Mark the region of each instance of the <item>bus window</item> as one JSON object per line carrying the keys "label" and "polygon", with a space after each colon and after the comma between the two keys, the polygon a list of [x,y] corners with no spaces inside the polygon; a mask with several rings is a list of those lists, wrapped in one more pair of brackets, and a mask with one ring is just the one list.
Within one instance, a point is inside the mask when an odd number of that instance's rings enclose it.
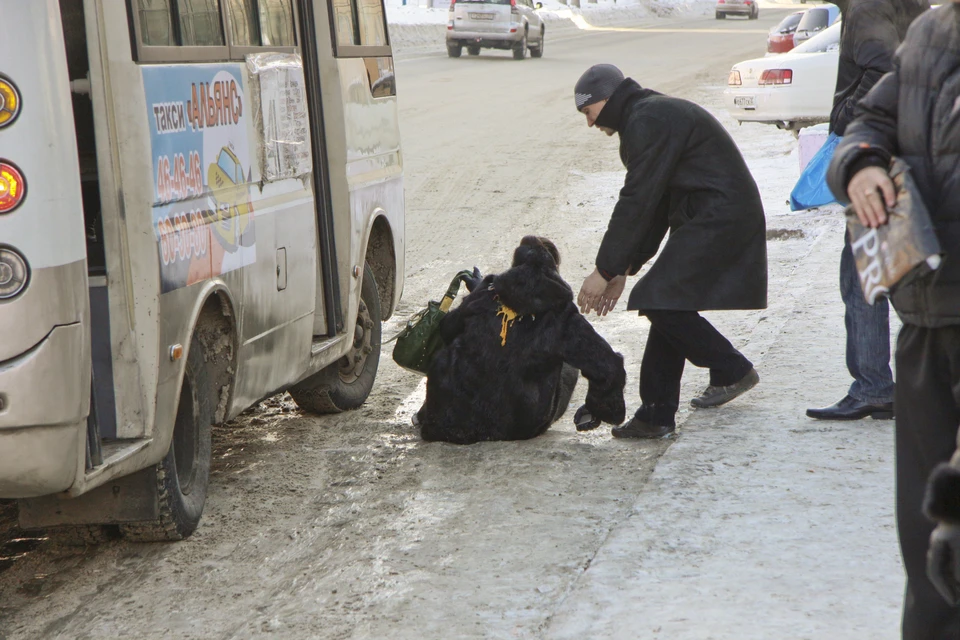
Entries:
{"label": "bus window", "polygon": [[294,24],[291,0],[259,0],[261,34],[263,34],[262,40],[262,46],[296,46],[296,40],[294,34]]}
{"label": "bus window", "polygon": [[231,41],[233,45],[250,46],[258,46],[260,42],[260,32],[255,4],[256,0],[227,0],[230,12],[232,36]]}
{"label": "bus window", "polygon": [[354,15],[352,4],[350,0],[332,0],[332,4],[336,29],[336,41],[339,46],[359,44],[356,33]]}
{"label": "bus window", "polygon": [[384,22],[383,8],[380,0],[357,0],[357,5],[359,16],[360,45],[367,46],[386,46],[387,44]]}
{"label": "bus window", "polygon": [[224,46],[224,40],[221,26],[219,0],[177,0],[177,6],[180,22],[181,40],[180,44],[184,46]]}
{"label": "bus window", "polygon": [[153,46],[176,46],[170,4],[170,0],[140,0],[139,15],[143,44]]}
{"label": "bus window", "polygon": [[296,47],[295,26],[291,0],[226,0],[229,5],[232,29],[231,45],[243,47]]}

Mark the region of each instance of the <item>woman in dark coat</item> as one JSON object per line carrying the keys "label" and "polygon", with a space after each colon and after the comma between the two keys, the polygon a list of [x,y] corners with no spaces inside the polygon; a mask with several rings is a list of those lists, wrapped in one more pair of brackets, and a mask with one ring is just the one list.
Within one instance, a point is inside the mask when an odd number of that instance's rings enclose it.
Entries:
{"label": "woman in dark coat", "polygon": [[584,314],[595,308],[601,315],[612,309],[622,293],[626,275],[634,274],[657,253],[668,230],[670,234],[657,260],[634,288],[627,307],[649,317],[651,328],[641,368],[640,392],[642,404],[631,422],[613,431],[614,436],[655,438],[672,435],[679,403],[680,382],[685,361],[710,369],[710,387],[691,403],[696,407],[718,407],[753,387],[760,380],[751,363],[697,312],[705,310],[763,309],[767,302],[767,277],[765,219],[758,189],[733,139],[713,116],[695,104],[643,88],[612,65],[594,65],[580,79],[575,90],[576,108],[586,115],[588,126],[596,126],[609,135],[620,133],[620,157],[627,170],[626,179],[596,258],[596,270],[585,281],[577,300]]}
{"label": "woman in dark coat", "polygon": [[440,329],[446,345],[436,355],[428,374],[426,402],[415,417],[423,438],[465,444],[488,440],[520,440],[539,436],[565,412],[579,372],[590,381],[586,401],[575,419],[578,430],[596,428],[602,421],[617,425],[625,419],[623,360],[592,327],[575,306],[571,289],[558,272],[559,255],[551,242],[534,236],[525,236],[514,254],[512,268],[498,275],[489,275],[473,288],[472,293],[443,319]]}

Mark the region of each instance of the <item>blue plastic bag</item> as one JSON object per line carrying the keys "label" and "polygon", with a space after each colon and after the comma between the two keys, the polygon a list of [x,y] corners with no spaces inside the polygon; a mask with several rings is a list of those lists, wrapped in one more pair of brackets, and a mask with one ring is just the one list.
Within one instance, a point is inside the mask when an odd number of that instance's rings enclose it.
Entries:
{"label": "blue plastic bag", "polygon": [[827,184],[827,173],[834,151],[842,138],[834,133],[830,133],[827,139],[802,172],[790,196],[791,211],[795,211],[830,204],[837,201]]}

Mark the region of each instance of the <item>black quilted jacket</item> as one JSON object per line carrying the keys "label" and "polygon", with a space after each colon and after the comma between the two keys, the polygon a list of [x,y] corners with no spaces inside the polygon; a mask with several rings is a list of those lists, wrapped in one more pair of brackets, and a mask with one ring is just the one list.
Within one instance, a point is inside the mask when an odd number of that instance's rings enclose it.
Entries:
{"label": "black quilted jacket", "polygon": [[892,302],[905,323],[931,328],[960,324],[960,5],[950,3],[927,12],[914,22],[894,58],[894,70],[882,78],[860,103],[857,117],[849,126],[835,153],[828,176],[830,187],[842,202],[847,202],[847,185],[855,172],[867,165],[885,166],[892,155],[900,156],[908,162],[932,218],[945,258],[939,270],[892,291]]}

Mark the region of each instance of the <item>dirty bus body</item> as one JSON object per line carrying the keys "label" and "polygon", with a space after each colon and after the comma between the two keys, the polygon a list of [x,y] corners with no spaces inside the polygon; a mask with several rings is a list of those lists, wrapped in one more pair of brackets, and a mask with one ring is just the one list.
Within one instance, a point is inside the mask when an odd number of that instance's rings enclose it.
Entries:
{"label": "dirty bus body", "polygon": [[144,540],[182,539],[196,528],[205,501],[210,465],[210,425],[230,419],[259,400],[286,388],[307,411],[332,412],[358,407],[370,393],[378,364],[381,320],[391,316],[403,288],[404,204],[393,64],[381,0],[128,0],[0,0],[0,11],[11,28],[0,44],[0,59],[18,61],[0,70],[0,336],[0,498],[19,498],[22,527],[58,527],[92,536],[115,524],[129,538]]}

